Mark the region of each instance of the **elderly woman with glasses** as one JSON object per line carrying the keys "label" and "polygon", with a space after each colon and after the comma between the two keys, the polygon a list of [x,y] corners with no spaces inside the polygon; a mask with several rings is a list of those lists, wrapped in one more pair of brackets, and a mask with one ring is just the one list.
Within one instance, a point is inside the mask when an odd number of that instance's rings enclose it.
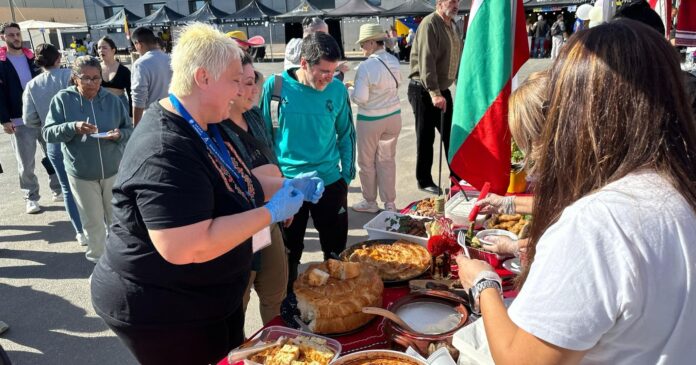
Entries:
{"label": "elderly woman with glasses", "polygon": [[194,23],[181,32],[172,53],[172,79],[169,96],[150,105],[135,131],[124,154],[125,160],[114,187],[114,222],[104,255],[92,274],[91,291],[94,308],[141,364],[213,364],[244,340],[242,298],[249,281],[253,253],[271,243],[269,226],[292,217],[301,207],[304,199],[317,200],[321,195],[321,181],[309,179],[286,179],[270,176],[248,164],[227,135],[220,130],[219,123],[228,116],[228,106],[239,94],[242,74],[241,51],[236,42],[209,25]]}
{"label": "elderly woman with glasses", "polygon": [[45,140],[49,143],[62,143],[61,149],[63,153],[65,167],[81,220],[83,231],[87,241],[87,249],[86,256],[89,261],[96,263],[102,255],[112,214],[111,204],[112,190],[125,145],[132,131],[132,127],[127,110],[119,98],[101,87],[102,76],[100,63],[97,58],[90,56],[81,56],[75,60],[72,70],[72,86],[62,90],[53,97],[42,133]]}

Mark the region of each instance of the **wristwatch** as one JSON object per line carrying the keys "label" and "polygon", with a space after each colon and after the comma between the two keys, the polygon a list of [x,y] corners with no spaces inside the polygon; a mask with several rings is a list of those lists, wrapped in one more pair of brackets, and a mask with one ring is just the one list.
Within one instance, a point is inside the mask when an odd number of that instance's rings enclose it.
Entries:
{"label": "wristwatch", "polygon": [[502,288],[502,283],[501,279],[497,273],[489,271],[483,271],[477,275],[474,281],[474,285],[469,290],[469,295],[471,302],[471,308],[473,313],[477,315],[481,315],[480,310],[480,295],[485,289],[494,288],[496,289],[501,297],[503,293]]}

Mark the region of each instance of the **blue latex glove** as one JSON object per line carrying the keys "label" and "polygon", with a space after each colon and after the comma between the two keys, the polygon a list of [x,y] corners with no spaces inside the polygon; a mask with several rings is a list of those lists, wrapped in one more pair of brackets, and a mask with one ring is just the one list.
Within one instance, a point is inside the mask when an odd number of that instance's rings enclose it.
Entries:
{"label": "blue latex glove", "polygon": [[283,187],[291,186],[300,191],[301,191],[304,196],[306,201],[316,204],[320,199],[325,189],[324,181],[318,176],[316,170],[308,173],[301,173],[291,179],[286,179],[283,183]]}
{"label": "blue latex glove", "polygon": [[302,192],[291,186],[284,186],[272,196],[265,206],[271,213],[271,223],[276,223],[284,221],[294,216],[299,210],[302,207],[304,198]]}

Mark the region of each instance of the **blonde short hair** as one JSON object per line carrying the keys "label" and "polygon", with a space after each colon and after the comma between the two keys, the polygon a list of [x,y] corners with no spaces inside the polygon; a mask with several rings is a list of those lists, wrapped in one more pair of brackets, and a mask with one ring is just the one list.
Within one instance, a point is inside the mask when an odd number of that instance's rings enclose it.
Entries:
{"label": "blonde short hair", "polygon": [[240,60],[243,53],[235,41],[210,25],[201,23],[194,23],[185,27],[181,33],[173,49],[171,57],[172,78],[169,91],[179,96],[190,95],[193,91],[195,83],[194,76],[197,69],[203,68],[209,72],[214,80],[218,80],[222,74],[230,65],[233,61]]}

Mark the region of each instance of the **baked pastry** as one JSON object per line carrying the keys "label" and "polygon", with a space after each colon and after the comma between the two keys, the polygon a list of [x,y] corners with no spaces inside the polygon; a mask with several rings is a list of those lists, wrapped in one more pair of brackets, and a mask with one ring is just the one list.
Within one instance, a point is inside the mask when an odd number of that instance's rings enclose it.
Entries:
{"label": "baked pastry", "polygon": [[319,269],[313,269],[309,272],[308,277],[308,284],[312,286],[320,286],[325,285],[328,280],[330,276],[329,273],[326,272]]}
{"label": "baked pastry", "polygon": [[294,338],[281,341],[281,344],[254,354],[248,358],[257,363],[267,365],[329,365],[335,354],[326,344],[323,338],[299,336]]}
{"label": "baked pastry", "polygon": [[[362,307],[373,306],[381,307],[382,301],[383,283],[375,268],[365,264],[357,263],[350,263],[333,260],[329,267],[329,262],[311,265],[304,273],[300,275],[293,285],[297,300],[297,306],[300,311],[302,320],[308,323],[309,327],[314,333],[325,334],[341,333],[351,331],[368,323],[375,316],[368,314],[362,313]],[[318,286],[310,284],[312,273],[316,270],[332,273],[324,285]]]}
{"label": "baked pastry", "polygon": [[364,245],[360,248],[355,249],[346,259],[352,262],[359,262],[368,264],[378,269],[381,279],[389,281],[410,279],[426,271],[431,262],[431,256],[427,249],[417,244],[406,241],[399,240],[391,244],[386,244]]}
{"label": "baked pastry", "polygon": [[360,272],[360,264],[353,262],[343,262],[332,259],[327,260],[327,266],[329,271],[329,275],[334,278],[342,280],[351,279],[359,276]]}

